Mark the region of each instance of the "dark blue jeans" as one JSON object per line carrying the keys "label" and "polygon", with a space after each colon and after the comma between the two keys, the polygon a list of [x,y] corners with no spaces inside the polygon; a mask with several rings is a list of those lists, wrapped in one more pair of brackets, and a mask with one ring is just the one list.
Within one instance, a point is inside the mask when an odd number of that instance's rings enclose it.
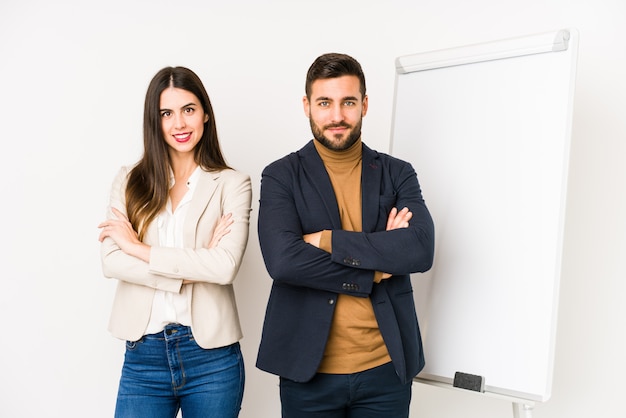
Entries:
{"label": "dark blue jeans", "polygon": [[239,343],[217,349],[202,349],[195,341],[189,327],[173,324],[167,326],[163,332],[147,335],[137,342],[127,342],[125,358],[119,388],[115,414],[115,418],[175,418],[180,408],[185,418],[234,418],[238,416],[241,406],[245,379],[244,366]]}
{"label": "dark blue jeans", "polygon": [[408,418],[411,395],[411,382],[402,385],[391,362],[386,364],[363,372],[348,374],[316,374],[311,381],[304,383],[297,383],[284,378],[280,378],[280,393],[283,418]]}

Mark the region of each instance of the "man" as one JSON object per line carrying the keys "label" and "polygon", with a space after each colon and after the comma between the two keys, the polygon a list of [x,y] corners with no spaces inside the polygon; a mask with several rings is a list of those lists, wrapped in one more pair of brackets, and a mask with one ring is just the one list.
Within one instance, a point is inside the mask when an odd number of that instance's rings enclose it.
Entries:
{"label": "man", "polygon": [[315,138],[301,149],[269,165],[262,173],[258,229],[261,248],[267,269],[273,280],[256,367],[279,376],[282,416],[286,418],[332,417],[408,417],[412,378],[423,368],[424,360],[409,273],[426,271],[431,267],[434,249],[434,229],[431,217],[424,203],[416,175],[409,163],[372,150],[361,142],[361,124],[369,106],[361,64],[345,54],[326,54],[317,58],[308,71],[303,105]]}

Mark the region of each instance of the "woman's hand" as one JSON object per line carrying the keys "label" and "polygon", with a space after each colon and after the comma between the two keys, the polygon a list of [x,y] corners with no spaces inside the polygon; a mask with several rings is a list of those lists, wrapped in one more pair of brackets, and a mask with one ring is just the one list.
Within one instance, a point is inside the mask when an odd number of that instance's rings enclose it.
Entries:
{"label": "woman's hand", "polygon": [[[216,247],[222,238],[230,232],[229,228],[233,223],[232,214],[230,213],[221,217],[213,232],[212,237],[206,248],[211,249]],[[182,284],[191,284],[195,282],[194,280],[185,279]]]}
{"label": "woman's hand", "polygon": [[141,259],[146,262],[149,262],[150,254],[150,247],[139,240],[137,233],[128,219],[122,212],[115,208],[111,208],[113,213],[118,219],[108,219],[97,226],[102,229],[98,239],[101,242],[108,237],[114,240],[123,252]]}
{"label": "woman's hand", "polygon": [[232,215],[230,212],[229,214],[223,215],[214,230],[213,235],[207,247],[207,248],[211,249],[216,247],[222,238],[230,232],[230,227],[233,223]]}

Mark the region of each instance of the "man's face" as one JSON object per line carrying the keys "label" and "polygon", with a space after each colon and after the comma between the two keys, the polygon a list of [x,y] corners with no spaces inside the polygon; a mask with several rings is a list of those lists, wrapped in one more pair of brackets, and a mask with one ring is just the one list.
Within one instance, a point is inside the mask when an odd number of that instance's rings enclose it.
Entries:
{"label": "man's face", "polygon": [[347,149],[360,138],[361,132],[362,118],[366,115],[368,102],[367,96],[363,97],[360,92],[360,83],[358,77],[348,75],[336,78],[318,79],[312,83],[311,88],[310,100],[305,96],[303,100],[305,114],[309,117],[311,127],[314,138],[328,148],[334,150],[339,151]]}

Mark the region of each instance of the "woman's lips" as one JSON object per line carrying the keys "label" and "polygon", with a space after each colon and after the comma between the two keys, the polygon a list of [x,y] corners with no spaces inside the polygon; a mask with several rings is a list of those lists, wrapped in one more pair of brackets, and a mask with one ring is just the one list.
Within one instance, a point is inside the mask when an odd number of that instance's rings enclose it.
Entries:
{"label": "woman's lips", "polygon": [[179,134],[175,134],[174,137],[176,141],[182,143],[182,142],[186,142],[190,139],[191,135],[190,131],[185,133]]}

